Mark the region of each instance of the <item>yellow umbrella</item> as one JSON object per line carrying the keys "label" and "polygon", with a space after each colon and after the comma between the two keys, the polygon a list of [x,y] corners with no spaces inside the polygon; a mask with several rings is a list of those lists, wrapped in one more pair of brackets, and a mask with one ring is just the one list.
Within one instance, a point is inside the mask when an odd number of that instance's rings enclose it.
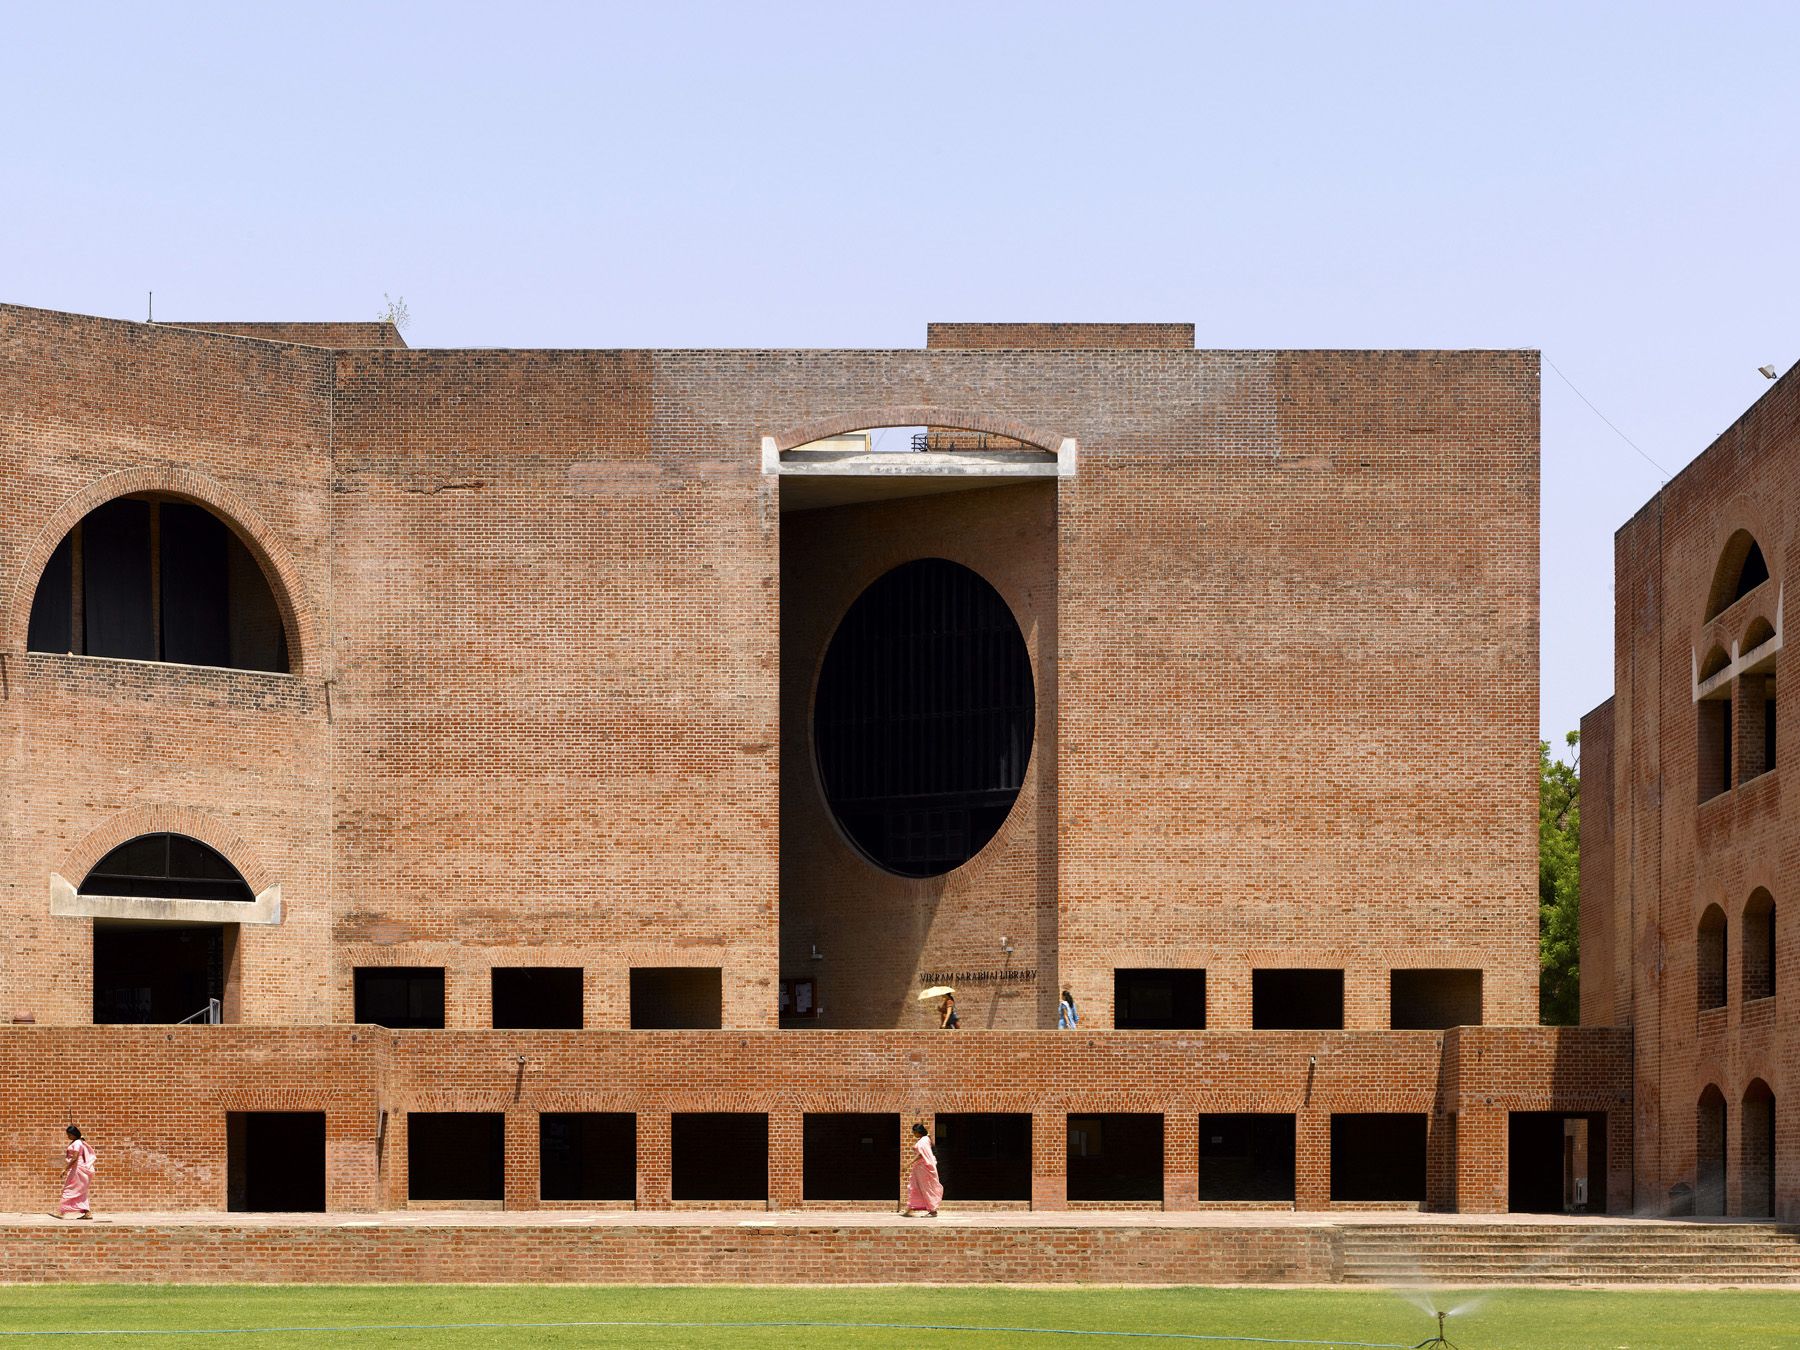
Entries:
{"label": "yellow umbrella", "polygon": [[934,986],[924,990],[917,996],[920,1001],[954,995],[954,990],[946,986]]}

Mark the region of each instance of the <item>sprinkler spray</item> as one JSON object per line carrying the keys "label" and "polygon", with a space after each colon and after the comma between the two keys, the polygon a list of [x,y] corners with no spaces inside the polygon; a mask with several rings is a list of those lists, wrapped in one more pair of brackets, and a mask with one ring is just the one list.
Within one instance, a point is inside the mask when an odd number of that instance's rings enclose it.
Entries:
{"label": "sprinkler spray", "polygon": [[1413,1350],[1427,1350],[1427,1347],[1443,1347],[1443,1350],[1457,1350],[1456,1346],[1446,1338],[1444,1323],[1448,1312],[1440,1310],[1436,1314],[1438,1325],[1437,1334],[1419,1343]]}

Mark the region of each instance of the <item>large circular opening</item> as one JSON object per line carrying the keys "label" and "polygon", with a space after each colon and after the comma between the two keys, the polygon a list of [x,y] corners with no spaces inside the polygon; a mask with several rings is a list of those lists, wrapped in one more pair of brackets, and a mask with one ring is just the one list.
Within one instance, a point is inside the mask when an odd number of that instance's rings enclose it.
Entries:
{"label": "large circular opening", "polygon": [[928,558],[901,564],[875,581],[853,602],[826,650],[814,708],[814,745],[826,799],[842,829],[871,860],[894,873],[915,877],[936,876],[968,861],[994,837],[1017,798],[1030,757],[1035,727],[1035,697],[1029,655],[1019,626],[1000,594],[975,571],[946,559]]}

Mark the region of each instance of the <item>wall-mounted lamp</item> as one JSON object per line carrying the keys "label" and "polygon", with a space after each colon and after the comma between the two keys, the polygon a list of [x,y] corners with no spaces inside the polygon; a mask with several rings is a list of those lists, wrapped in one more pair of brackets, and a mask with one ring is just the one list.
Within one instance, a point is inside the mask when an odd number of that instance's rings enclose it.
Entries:
{"label": "wall-mounted lamp", "polygon": [[814,961],[819,961],[823,959],[823,955],[815,941],[811,946],[810,955],[810,959]]}
{"label": "wall-mounted lamp", "polygon": [[1008,936],[1003,936],[1001,949],[1004,954],[1011,955],[1015,950]]}
{"label": "wall-mounted lamp", "polygon": [[1317,1065],[1316,1055],[1309,1055],[1308,1061],[1309,1069],[1316,1069]]}

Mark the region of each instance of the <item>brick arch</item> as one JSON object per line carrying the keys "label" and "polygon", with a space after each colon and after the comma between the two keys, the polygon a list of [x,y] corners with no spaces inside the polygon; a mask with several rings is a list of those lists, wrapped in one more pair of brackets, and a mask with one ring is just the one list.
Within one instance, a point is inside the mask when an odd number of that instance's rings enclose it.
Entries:
{"label": "brick arch", "polygon": [[1046,453],[1055,454],[1063,438],[1055,433],[986,411],[923,405],[889,405],[852,409],[787,428],[771,435],[780,451],[848,431],[885,427],[925,426],[992,433],[1015,439]]}
{"label": "brick arch", "polygon": [[[1704,625],[1712,623],[1733,602],[1718,593],[1727,580],[1721,575],[1741,535],[1760,548],[1770,573],[1772,592],[1781,586],[1780,551],[1781,531],[1749,494],[1740,494],[1724,505],[1715,518],[1717,523],[1710,534],[1706,552],[1700,562],[1705,588],[1701,613],[1695,617]],[[1729,581],[1735,583],[1737,573],[1733,567]]]}
{"label": "brick arch", "polygon": [[319,648],[314,616],[298,585],[298,564],[280,537],[249,501],[232,488],[193,469],[168,463],[121,469],[95,481],[66,500],[53,511],[22,553],[18,575],[0,627],[0,650],[25,652],[31,602],[45,567],[60,541],[91,511],[115,498],[146,493],[164,494],[204,507],[220,518],[243,543],[264,573],[286,631],[291,675],[307,674]]}
{"label": "brick arch", "polygon": [[91,832],[66,855],[58,872],[76,888],[91,870],[109,851],[141,835],[156,833],[175,833],[189,836],[215,849],[240,872],[254,896],[269,888],[277,879],[260,854],[238,831],[217,818],[194,808],[163,804],[139,804],[116,813]]}

